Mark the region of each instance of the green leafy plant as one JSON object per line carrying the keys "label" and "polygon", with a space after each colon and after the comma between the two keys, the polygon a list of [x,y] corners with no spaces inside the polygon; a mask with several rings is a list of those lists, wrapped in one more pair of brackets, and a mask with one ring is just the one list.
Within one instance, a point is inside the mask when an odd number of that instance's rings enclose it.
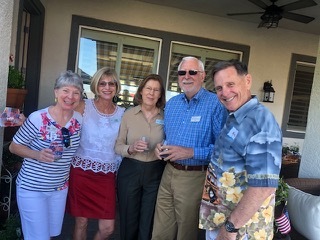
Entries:
{"label": "green leafy plant", "polygon": [[296,144],[288,146],[286,143],[282,148],[282,153],[283,157],[285,155],[291,154],[295,155],[299,155],[299,145]]}
{"label": "green leafy plant", "polygon": [[12,66],[9,66],[8,81],[8,88],[24,89],[25,87],[25,79],[23,74],[17,69]]}
{"label": "green leafy plant", "polygon": [[0,231],[0,239],[3,240],[17,240],[21,239],[21,224],[19,214],[13,214],[15,215],[10,215],[2,227]]}
{"label": "green leafy plant", "polygon": [[282,179],[284,178],[280,178],[279,181],[278,187],[275,194],[275,206],[278,206],[287,201],[289,191],[289,187],[287,183]]}

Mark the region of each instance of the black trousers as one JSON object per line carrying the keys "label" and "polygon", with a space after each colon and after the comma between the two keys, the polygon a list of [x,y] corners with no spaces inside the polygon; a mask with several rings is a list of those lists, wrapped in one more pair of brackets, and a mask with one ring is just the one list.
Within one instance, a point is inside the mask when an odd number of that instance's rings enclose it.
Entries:
{"label": "black trousers", "polygon": [[152,232],[154,213],[158,189],[163,171],[165,166],[165,162],[161,160],[157,160],[150,162],[144,162],[129,158],[124,158],[118,171],[117,177],[117,181],[120,221],[120,232],[121,240],[150,240]]}

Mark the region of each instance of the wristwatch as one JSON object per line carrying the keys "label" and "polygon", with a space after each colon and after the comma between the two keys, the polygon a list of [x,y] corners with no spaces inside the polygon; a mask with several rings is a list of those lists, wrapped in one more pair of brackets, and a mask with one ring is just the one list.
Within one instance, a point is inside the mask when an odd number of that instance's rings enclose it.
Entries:
{"label": "wristwatch", "polygon": [[239,229],[236,229],[233,223],[231,222],[227,219],[225,223],[225,227],[226,231],[231,233],[235,233],[239,231]]}

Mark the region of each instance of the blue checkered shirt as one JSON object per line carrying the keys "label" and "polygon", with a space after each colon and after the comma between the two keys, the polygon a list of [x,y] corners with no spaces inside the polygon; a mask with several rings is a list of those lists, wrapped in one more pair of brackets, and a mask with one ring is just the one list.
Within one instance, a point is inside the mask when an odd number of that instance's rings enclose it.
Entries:
{"label": "blue checkered shirt", "polygon": [[170,99],[167,103],[165,108],[164,127],[165,134],[168,145],[176,145],[186,147],[190,147],[194,149],[194,157],[188,159],[175,161],[178,163],[185,165],[208,165],[210,157],[213,151],[215,141],[224,125],[227,114],[226,110],[221,104],[215,94],[201,88],[197,94],[189,101],[187,99],[184,93],[178,95]]}

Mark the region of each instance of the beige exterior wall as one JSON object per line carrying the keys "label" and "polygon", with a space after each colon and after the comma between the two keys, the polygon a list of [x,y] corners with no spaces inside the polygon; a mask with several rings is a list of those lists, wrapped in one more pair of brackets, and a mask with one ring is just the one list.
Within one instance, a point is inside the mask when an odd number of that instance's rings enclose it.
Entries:
{"label": "beige exterior wall", "polygon": [[302,155],[302,158],[299,173],[299,177],[312,178],[320,178],[320,126],[319,122],[320,116],[320,110],[319,106],[320,98],[320,40],[319,42],[319,47],[317,55],[317,60],[316,67],[313,84],[309,110],[307,130],[306,133]]}
{"label": "beige exterior wall", "polygon": [[[6,102],[7,82],[9,59],[10,50],[11,34],[13,14],[13,4],[12,0],[0,0],[0,7],[1,5],[0,12],[0,90],[1,94],[0,101],[0,114],[5,107]],[[0,146],[4,145],[3,144],[3,128],[0,128]],[[0,153],[0,174],[1,176],[2,156],[2,147]]]}
{"label": "beige exterior wall", "polygon": [[[264,103],[274,114],[279,124],[281,125],[291,57],[292,53],[314,56],[318,56],[317,71],[315,78],[318,82],[314,84],[308,127],[305,144],[308,142],[308,147],[303,148],[303,157],[302,172],[314,171],[319,173],[320,169],[314,168],[315,158],[320,167],[319,151],[320,141],[319,135],[320,125],[316,123],[320,116],[318,105],[320,96],[319,87],[319,36],[281,29],[282,28],[272,29],[257,28],[257,24],[230,20],[218,17],[145,3],[133,0],[57,0],[53,1],[41,0],[46,10],[43,45],[39,100],[39,109],[51,104],[54,98],[53,91],[54,80],[60,72],[66,69],[68,56],[71,21],[72,14],[113,22],[152,29],[178,33],[212,39],[248,45],[251,46],[249,64],[249,69],[254,79],[252,90],[261,100],[263,83],[268,80],[272,80],[276,93],[274,103]],[[284,139],[285,143],[297,143],[302,148],[304,140],[295,139]],[[2,57],[3,37],[0,43],[0,57]],[[9,0],[0,0],[10,6]],[[0,106],[4,105],[2,100]],[[1,83],[1,90],[4,91]]]}
{"label": "beige exterior wall", "polygon": [[[110,0],[106,1],[100,0],[56,0],[54,1],[43,1],[46,11],[43,48],[42,69],[40,85],[39,108],[49,105],[53,100],[53,82],[59,72],[66,69],[68,55],[71,20],[72,14],[108,21],[147,28],[172,32],[247,45],[251,47],[249,63],[249,70],[252,74],[254,79],[252,92],[261,98],[263,82],[271,79],[275,90],[275,103],[264,103],[274,114],[279,124],[281,125],[291,57],[292,53],[316,56],[319,42],[319,36],[281,29],[273,29],[257,28],[257,24],[235,21],[193,12],[144,3],[132,0]],[[302,140],[285,139],[285,141],[298,143],[302,149]]]}

